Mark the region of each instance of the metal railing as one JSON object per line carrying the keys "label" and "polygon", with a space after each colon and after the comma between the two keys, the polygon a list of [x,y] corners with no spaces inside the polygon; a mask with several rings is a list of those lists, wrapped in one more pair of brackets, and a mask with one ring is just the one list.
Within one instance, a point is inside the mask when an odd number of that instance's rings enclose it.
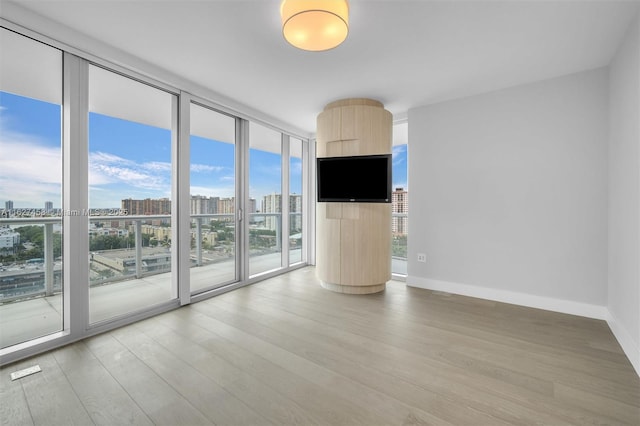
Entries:
{"label": "metal railing", "polygon": [[407,253],[408,213],[392,213],[392,273],[396,274],[405,275],[407,274]]}
{"label": "metal railing", "polygon": [[[88,266],[90,270],[89,286],[97,286],[169,272],[171,265],[171,234],[170,215],[153,215],[115,216],[90,216]],[[18,227],[28,225],[43,226],[44,237],[43,248],[44,257],[40,266],[37,279],[20,283],[20,279],[26,275],[24,271],[33,272],[34,269],[19,269],[25,264],[16,260],[12,265],[0,267],[0,303],[41,296],[49,296],[62,291],[61,276],[54,280],[54,267],[55,263],[53,245],[54,226],[62,224],[62,217],[31,217],[27,218],[0,218],[0,227]],[[193,246],[191,257],[194,267],[227,260],[235,255],[235,214],[197,214],[191,215]],[[250,252],[253,257],[282,250],[282,226],[281,213],[249,213]],[[203,236],[206,232],[207,220],[210,226],[214,221],[228,223],[226,231],[231,235],[224,247],[217,246],[217,258],[205,260],[202,255],[205,250]],[[115,236],[124,237],[128,241],[133,233],[133,248],[129,243],[125,246],[112,246],[98,250],[92,248],[92,239],[102,236]],[[264,235],[271,231],[274,235]]]}
{"label": "metal railing", "polygon": [[[53,239],[53,229],[56,224],[61,225],[63,219],[56,217],[21,217],[17,218],[0,218],[0,227],[12,225],[24,226],[31,225],[43,225],[43,261],[30,265],[28,260],[22,264],[18,262],[16,253],[14,256],[14,262],[8,266],[3,263],[0,269],[0,301],[12,301],[26,296],[20,292],[24,291],[30,296],[36,288],[40,288],[36,293],[50,296],[61,289],[60,285],[54,287],[54,264],[55,266]],[[42,275],[42,283],[38,282],[39,275]],[[12,255],[8,253],[2,257],[8,257]],[[22,276],[23,282],[19,282]]]}
{"label": "metal railing", "polygon": [[[171,265],[171,236],[170,215],[106,216],[91,216],[89,220],[90,224],[99,222],[102,226],[89,228],[89,250],[90,286],[95,286],[132,279],[138,279],[152,275],[169,272]],[[91,249],[92,239],[101,236],[112,236],[115,231],[127,230],[127,238],[132,231],[134,236],[133,249],[128,245],[124,247],[115,247],[111,246],[107,249]],[[160,240],[164,245],[164,249],[157,249],[145,256],[144,251],[144,240],[143,235],[153,235],[155,241],[160,245]],[[147,266],[147,262],[153,260],[157,261],[161,257],[168,257],[169,261],[156,265],[152,268]],[[101,277],[98,271],[110,271],[113,275],[106,277]],[[110,222],[120,222],[116,228],[111,226],[105,227]],[[121,257],[112,256],[118,250],[122,250]],[[149,226],[148,232],[143,232],[143,226]],[[146,248],[151,249],[151,237]],[[163,233],[167,238],[156,238]],[[92,233],[99,234],[92,237]],[[119,271],[118,275],[113,271]]]}
{"label": "metal railing", "polygon": [[[90,239],[102,235],[122,235],[122,231],[127,230],[126,237],[133,233],[133,247],[112,247],[100,250],[90,250],[88,254],[88,265],[90,269],[90,287],[133,279],[138,279],[152,275],[169,272],[171,265],[171,234],[170,215],[140,215],[138,216],[89,216],[90,224],[101,224],[89,228]],[[17,260],[11,265],[0,265],[0,304],[21,299],[53,295],[62,291],[61,280],[61,268],[56,269],[56,263],[54,257],[54,225],[62,225],[62,217],[30,217],[28,218],[0,218],[0,227],[38,225],[43,227],[43,258],[41,266],[28,269],[22,268]],[[235,214],[191,214],[193,245],[192,266],[197,267],[220,261],[227,260],[235,255]],[[250,257],[282,251],[282,213],[249,213]],[[225,247],[219,250],[218,259],[206,260],[202,257],[204,252],[203,237],[207,220],[210,226],[214,221],[227,223],[227,232],[234,232]],[[406,238],[402,239],[395,235],[393,239],[392,258],[397,261],[406,262]],[[24,293],[20,289],[20,275],[25,276],[29,271],[39,279],[23,282]],[[164,245],[165,256],[170,260],[149,265],[156,255],[159,259],[164,251],[157,246]],[[156,242],[156,250],[145,249],[144,240],[148,240],[147,247],[151,248],[152,235]],[[302,216],[302,212],[291,212],[290,217],[290,229],[295,217]],[[123,250],[122,258],[108,257],[117,250]],[[393,213],[392,218],[407,218],[407,214]],[[100,275],[99,270],[109,271],[110,276]],[[12,271],[18,280],[11,284]],[[117,227],[111,226],[114,222],[118,222]],[[263,231],[273,231],[273,235]]]}

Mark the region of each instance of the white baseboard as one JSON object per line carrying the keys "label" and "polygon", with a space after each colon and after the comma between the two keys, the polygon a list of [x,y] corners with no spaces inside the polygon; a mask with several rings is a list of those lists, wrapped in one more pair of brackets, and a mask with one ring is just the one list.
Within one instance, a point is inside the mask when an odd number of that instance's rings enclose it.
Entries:
{"label": "white baseboard", "polygon": [[504,290],[430,279],[412,276],[408,276],[406,281],[409,286],[420,288],[446,292],[484,299],[557,312],[575,315],[602,320],[607,320],[608,316],[608,311],[606,307],[602,306],[570,301]]}
{"label": "white baseboard", "polygon": [[640,377],[640,348],[628,332],[616,319],[605,306],[594,305],[521,293],[498,289],[489,288],[411,276],[407,276],[406,282],[408,286],[462,295],[512,304],[546,310],[602,320],[606,321],[637,373]]}
{"label": "white baseboard", "polygon": [[640,347],[638,343],[634,341],[631,335],[608,310],[608,315],[607,322],[614,335],[639,376],[640,378]]}

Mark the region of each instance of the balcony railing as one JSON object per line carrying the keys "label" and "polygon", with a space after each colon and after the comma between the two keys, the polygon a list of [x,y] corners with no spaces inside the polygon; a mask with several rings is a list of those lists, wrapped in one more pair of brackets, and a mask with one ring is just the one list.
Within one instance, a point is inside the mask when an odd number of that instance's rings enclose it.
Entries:
{"label": "balcony railing", "polygon": [[[169,272],[171,265],[171,215],[143,215],[139,216],[91,216],[89,232],[90,246],[88,261],[91,287]],[[32,264],[14,259],[12,263],[0,266],[0,303],[56,294],[62,291],[62,262],[54,260],[53,240],[54,226],[63,224],[61,217],[35,217],[31,218],[0,218],[0,227],[16,227],[34,225],[43,226],[43,258]],[[193,214],[191,218],[192,249],[191,254],[191,267],[198,267],[218,262],[231,261],[235,258],[235,214]],[[282,251],[282,222],[280,213],[251,213],[249,218],[250,254],[251,258]],[[102,236],[120,237],[120,240],[111,240],[112,245],[98,249],[93,247],[93,240]],[[299,233],[290,235],[292,246],[298,245],[301,237]],[[291,213],[290,224],[303,213]],[[218,234],[225,232],[224,241],[215,241]],[[212,236],[206,235],[208,228]]]}
{"label": "balcony railing", "polygon": [[400,275],[407,275],[407,235],[408,231],[407,227],[408,223],[408,213],[392,213],[392,273]]}
{"label": "balcony railing", "polygon": [[[89,228],[90,240],[99,236],[117,235],[130,240],[129,235],[133,234],[132,244],[124,247],[110,247],[99,250],[90,250],[88,254],[91,287],[145,277],[171,271],[171,244],[170,215],[144,215],[140,216],[90,216],[90,224],[98,224]],[[17,227],[31,225],[43,226],[43,259],[31,259],[35,262],[16,260],[10,263],[5,261],[0,267],[0,303],[7,303],[22,299],[53,295],[62,291],[62,261],[54,259],[54,227],[63,223],[60,217],[35,217],[31,218],[0,218],[0,227]],[[233,261],[235,257],[235,214],[191,214],[192,232],[191,266],[198,267],[218,262]],[[282,251],[282,226],[281,213],[250,213],[249,218],[250,258],[271,254]],[[395,232],[392,241],[392,269],[394,273],[406,274],[406,235]],[[289,245],[292,250],[298,250],[295,256],[300,257],[301,233],[295,223],[302,213],[290,213]],[[213,232],[226,232],[225,242],[207,240],[206,233],[207,226]],[[407,214],[394,213],[392,217],[406,220]],[[292,263],[302,260],[295,258]],[[116,221],[118,226],[110,226]]]}
{"label": "balcony railing", "polygon": [[[87,234],[90,244],[85,263],[89,275],[90,299],[89,322],[93,324],[163,303],[176,296],[170,279],[171,263],[171,217],[167,215],[146,215],[142,216],[90,216]],[[23,240],[15,247],[5,243],[0,266],[0,312],[4,326],[0,332],[0,349],[62,330],[63,299],[62,294],[62,244],[62,217],[5,218],[0,220],[0,228],[10,228],[10,233],[23,226],[36,225],[33,229],[19,230]],[[237,279],[236,264],[236,223],[234,214],[206,214],[191,216],[191,270],[190,277],[191,291],[196,293],[230,283]],[[253,275],[282,268],[282,215],[278,213],[251,213],[247,224],[251,242],[249,272]],[[294,213],[290,219],[289,243],[291,263],[301,262],[300,234],[294,226],[295,218],[301,213]],[[25,250],[34,248],[32,253],[25,255]],[[100,236],[118,237],[98,240]]]}
{"label": "balcony railing", "polygon": [[0,218],[0,229],[12,225],[22,226],[37,225],[43,225],[43,245],[42,250],[43,258],[30,259],[20,263],[14,247],[7,247],[2,250],[4,260],[14,256],[14,261],[8,264],[5,260],[0,267],[0,302],[8,302],[27,297],[32,297],[36,295],[43,295],[50,296],[57,292],[61,291],[61,263],[55,263],[53,238],[55,225],[61,225],[61,218],[30,217],[26,218]]}

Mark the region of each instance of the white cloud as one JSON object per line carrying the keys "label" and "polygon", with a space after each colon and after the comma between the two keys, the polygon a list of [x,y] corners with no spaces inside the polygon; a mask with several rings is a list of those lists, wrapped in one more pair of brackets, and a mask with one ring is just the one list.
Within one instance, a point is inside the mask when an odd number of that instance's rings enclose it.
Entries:
{"label": "white cloud", "polygon": [[213,172],[220,172],[226,169],[225,167],[219,166],[214,166],[203,164],[191,164],[190,168],[192,172],[200,173]]}
{"label": "white cloud", "polygon": [[191,186],[190,191],[191,195],[199,195],[209,197],[231,198],[235,196],[235,191],[233,186],[227,187],[215,187],[195,186]]}
{"label": "white cloud", "polygon": [[165,162],[148,162],[140,163],[108,153],[100,152],[91,152],[89,158],[89,184],[93,187],[101,185],[116,184],[126,184],[127,186],[151,190],[163,190],[170,186],[171,170],[171,163]]}
{"label": "white cloud", "polygon": [[[29,207],[36,208],[44,207],[44,201],[52,201],[55,207],[61,207],[61,184],[50,184],[37,182],[19,181],[15,181],[4,177],[0,177],[0,201],[13,200],[15,208],[25,208]],[[4,207],[3,203],[0,207]]]}
{"label": "white cloud", "polygon": [[90,154],[91,160],[98,162],[113,163],[128,164],[132,164],[134,163],[123,158],[112,154],[97,151]]}
{"label": "white cloud", "polygon": [[172,167],[171,163],[167,162],[146,162],[148,163],[143,163],[142,162],[141,167],[147,170],[157,172],[171,172],[172,168]]}
{"label": "white cloud", "polygon": [[403,146],[395,146],[393,147],[392,158],[393,166],[397,166],[406,162],[406,145],[401,145]]}
{"label": "white cloud", "polygon": [[0,200],[13,200],[16,207],[40,207],[46,201],[53,201],[56,206],[60,206],[62,174],[62,155],[60,147],[46,146],[41,139],[31,136],[2,129],[0,133],[0,192]]}
{"label": "white cloud", "polygon": [[[35,136],[9,131],[2,125],[3,117],[0,117],[0,179],[0,201],[13,200],[16,206],[27,207],[38,207],[46,201],[53,201],[56,207],[60,206],[62,174],[62,156],[61,147],[47,145],[45,141]],[[120,199],[129,197],[138,198],[170,196],[172,163],[155,161],[139,162],[106,152],[97,151],[89,153],[89,185],[91,205],[104,207],[120,205]],[[191,164],[191,170],[196,173],[232,172],[219,178],[218,182],[224,182],[219,186],[192,186],[191,193],[209,196],[231,197],[235,195],[235,177],[232,168],[202,164]],[[258,194],[273,192],[273,188],[268,188],[268,182],[264,181],[259,184]],[[264,168],[263,173],[280,175],[280,167]]]}
{"label": "white cloud", "polygon": [[397,146],[393,146],[392,154],[395,156],[396,155],[398,155],[407,151],[407,145],[395,145]]}
{"label": "white cloud", "polygon": [[13,181],[27,180],[36,182],[47,183],[60,183],[62,179],[62,165],[61,161],[62,155],[60,147],[47,147],[42,144],[35,138],[30,138],[25,135],[3,133],[0,144],[2,155],[0,155],[0,168],[3,176]]}

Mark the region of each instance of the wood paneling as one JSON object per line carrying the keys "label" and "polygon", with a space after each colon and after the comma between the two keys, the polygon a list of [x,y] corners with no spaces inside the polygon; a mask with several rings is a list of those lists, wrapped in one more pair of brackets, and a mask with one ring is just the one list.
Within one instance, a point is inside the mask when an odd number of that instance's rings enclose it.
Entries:
{"label": "wood paneling", "polygon": [[[341,139],[340,135],[341,129],[340,127],[341,119],[339,110],[327,110],[318,115],[317,124],[318,122],[316,140],[321,140],[325,143],[333,141],[337,141]],[[327,156],[327,154],[323,151],[324,147],[319,145],[317,155],[319,156]]]}
{"label": "wood paneling", "polygon": [[341,207],[340,203],[318,203],[317,208],[317,215],[324,219],[316,221],[316,233],[318,237],[322,236],[323,241],[317,244],[316,255],[316,261],[317,265],[321,265],[318,270],[324,281],[331,282],[339,282],[341,271],[341,246],[330,244],[326,241],[339,241],[341,233]]}
{"label": "wood paneling", "polygon": [[359,218],[355,219],[343,219],[341,226],[341,241],[340,248],[342,261],[340,282],[333,284],[339,284],[351,286],[367,286],[383,284],[390,280],[391,258],[391,232],[386,232],[389,227],[385,225],[391,223],[391,204],[382,204],[358,203]]}
{"label": "wood paneling", "polygon": [[[317,264],[319,277],[324,283],[325,288],[342,293],[361,294],[382,291],[386,282],[391,278],[391,205],[379,203],[318,203],[317,214]],[[392,116],[378,101],[366,99],[348,99],[330,103],[318,117],[317,144],[317,157],[391,154],[391,146]]]}
{"label": "wood paneling", "polygon": [[343,156],[343,146],[342,141],[331,141],[323,144],[324,148],[323,147],[324,155],[321,156],[319,154],[318,157],[336,157]]}

